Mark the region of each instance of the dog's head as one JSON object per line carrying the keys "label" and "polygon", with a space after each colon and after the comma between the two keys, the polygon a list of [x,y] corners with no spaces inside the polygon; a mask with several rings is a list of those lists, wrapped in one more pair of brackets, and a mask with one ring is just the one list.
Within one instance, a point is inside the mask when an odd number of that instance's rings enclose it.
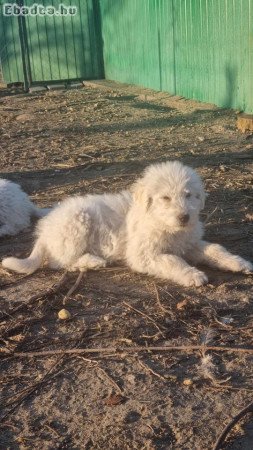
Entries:
{"label": "dog's head", "polygon": [[158,226],[159,222],[164,229],[174,231],[194,226],[198,220],[200,210],[203,209],[205,201],[205,194],[201,180],[197,173],[189,167],[185,166],[177,161],[173,161],[150,166],[145,171],[143,177],[138,180],[132,187],[133,200],[138,203],[140,208],[144,211],[151,217],[153,217]]}

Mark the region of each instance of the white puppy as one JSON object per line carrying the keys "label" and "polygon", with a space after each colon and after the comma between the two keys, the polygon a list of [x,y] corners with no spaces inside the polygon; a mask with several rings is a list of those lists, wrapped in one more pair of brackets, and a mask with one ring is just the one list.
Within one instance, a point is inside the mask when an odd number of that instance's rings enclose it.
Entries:
{"label": "white puppy", "polygon": [[190,264],[204,263],[217,268],[236,272],[241,271],[247,273],[253,270],[251,263],[237,256],[231,254],[219,245],[209,243],[202,240],[203,227],[199,220],[199,212],[204,206],[205,195],[200,178],[194,170],[176,161],[163,163],[148,167],[141,178],[134,184],[130,190],[115,194],[92,195],[70,198],[64,201],[47,216],[40,221],[37,228],[37,241],[31,254],[27,259],[7,258],[3,260],[3,267],[22,273],[32,273],[46,262],[53,269],[81,270],[94,269],[105,266],[108,262],[123,261],[135,271],[174,281],[185,286],[200,286],[207,282],[207,276]]}
{"label": "white puppy", "polygon": [[14,235],[28,227],[30,224],[30,217],[33,215],[40,218],[46,215],[51,210],[47,209],[40,209],[33,204],[26,193],[22,191],[21,187],[17,184],[8,180],[0,179],[0,237],[7,235]]}

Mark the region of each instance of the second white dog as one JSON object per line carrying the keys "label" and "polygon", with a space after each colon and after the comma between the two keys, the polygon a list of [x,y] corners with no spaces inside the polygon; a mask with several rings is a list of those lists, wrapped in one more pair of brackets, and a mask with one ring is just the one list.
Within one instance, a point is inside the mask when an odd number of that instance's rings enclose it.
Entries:
{"label": "second white dog", "polygon": [[0,179],[0,237],[8,235],[15,235],[29,226],[31,215],[40,218],[46,215],[51,209],[39,208],[33,204],[26,193],[21,188],[18,184],[5,179]]}
{"label": "second white dog", "polygon": [[205,195],[201,180],[194,170],[176,161],[153,165],[147,168],[143,175],[132,187],[129,191],[124,191],[118,194],[88,195],[84,197],[75,197],[65,200],[48,215],[39,222],[37,229],[37,241],[31,254],[27,259],[7,258],[3,260],[3,267],[22,273],[32,273],[45,263],[55,269],[82,270],[104,267],[108,262],[125,261],[128,266],[135,271],[174,281],[185,286],[200,286],[207,282],[207,276],[193,265],[201,263],[221,269],[247,273],[253,270],[252,264],[240,257],[231,254],[219,245],[202,241],[203,227],[199,220],[199,212],[204,207]]}

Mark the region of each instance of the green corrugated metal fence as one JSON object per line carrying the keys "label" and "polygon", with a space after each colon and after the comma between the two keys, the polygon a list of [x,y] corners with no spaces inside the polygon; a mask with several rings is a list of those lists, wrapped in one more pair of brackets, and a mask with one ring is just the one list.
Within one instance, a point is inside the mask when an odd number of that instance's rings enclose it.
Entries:
{"label": "green corrugated metal fence", "polygon": [[0,61],[2,69],[2,74],[3,80],[6,80],[6,82],[17,81],[23,81],[23,74],[21,53],[21,49],[20,45],[19,36],[18,22],[16,17],[11,17],[11,16],[7,18],[3,17],[2,12],[3,4],[6,3],[4,0],[0,0]]}
{"label": "green corrugated metal fence", "polygon": [[[103,77],[102,50],[100,35],[100,26],[98,14],[97,0],[48,0],[38,3],[44,6],[54,6],[58,9],[60,4],[77,7],[77,14],[72,16],[27,16],[23,19],[24,29],[21,34],[25,42],[28,61],[28,69],[32,82],[74,79],[90,79]],[[23,81],[24,77],[22,67],[19,26],[17,17],[5,17],[0,12],[0,54],[4,79],[8,83],[12,82]],[[22,2],[27,6],[31,6],[36,2],[32,0],[26,0]],[[0,0],[1,7],[5,1]]]}
{"label": "green corrugated metal fence", "polygon": [[211,102],[224,107],[231,107],[253,113],[253,0],[100,0],[101,11],[104,61],[106,78],[123,82],[136,84],[207,102]]}

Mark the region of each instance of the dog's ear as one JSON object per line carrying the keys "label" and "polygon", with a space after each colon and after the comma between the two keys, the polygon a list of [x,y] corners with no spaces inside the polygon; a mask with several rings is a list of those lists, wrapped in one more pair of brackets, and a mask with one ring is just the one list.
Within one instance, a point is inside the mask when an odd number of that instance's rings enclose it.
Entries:
{"label": "dog's ear", "polygon": [[145,187],[145,182],[144,184],[143,180],[138,180],[132,185],[131,190],[130,188],[133,198],[134,202],[136,202],[141,205],[145,207],[146,210],[148,210],[152,203],[152,198],[149,196]]}

